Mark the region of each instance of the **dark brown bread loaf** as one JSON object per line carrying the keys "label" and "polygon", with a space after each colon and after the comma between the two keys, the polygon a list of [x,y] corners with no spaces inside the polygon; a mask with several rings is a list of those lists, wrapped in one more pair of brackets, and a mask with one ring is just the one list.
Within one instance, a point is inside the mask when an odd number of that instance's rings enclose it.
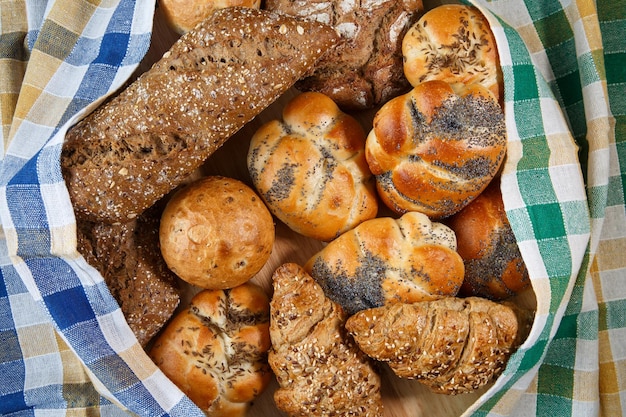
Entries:
{"label": "dark brown bread loaf", "polygon": [[303,91],[316,91],[329,95],[342,109],[353,110],[372,108],[409,89],[410,85],[403,71],[402,41],[405,34],[417,19],[424,8],[421,0],[383,0],[367,1],[321,0],[298,1],[290,0],[266,0],[264,7],[291,15],[298,16],[332,25],[341,34],[343,41],[340,45],[322,59],[313,74],[299,81],[295,86]]}
{"label": "dark brown bread loaf", "polygon": [[85,118],[68,132],[62,155],[62,168],[77,217],[106,222],[126,221],[135,217],[177,186],[231,136],[311,70],[316,61],[340,39],[330,26],[251,8],[227,8],[218,11],[194,29],[186,34],[148,71],[118,95]]}
{"label": "dark brown bread loaf", "polygon": [[128,323],[141,345],[145,346],[172,316],[179,303],[180,299],[176,276],[167,267],[161,255],[159,244],[159,224],[160,210],[158,206],[153,206],[136,219],[129,222],[113,224],[96,223],[85,221],[78,221],[78,249],[88,263],[100,272],[113,296],[117,301]]}

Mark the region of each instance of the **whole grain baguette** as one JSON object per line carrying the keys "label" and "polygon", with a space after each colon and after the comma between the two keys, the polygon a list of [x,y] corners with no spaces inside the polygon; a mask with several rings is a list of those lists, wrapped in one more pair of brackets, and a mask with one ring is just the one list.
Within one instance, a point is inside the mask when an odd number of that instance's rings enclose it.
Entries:
{"label": "whole grain baguette", "polygon": [[67,133],[62,154],[62,169],[77,218],[112,223],[133,219],[178,185],[231,136],[311,70],[318,59],[339,41],[339,36],[330,26],[257,9],[233,7],[220,10],[179,39],[155,65],[119,94],[95,110]]}

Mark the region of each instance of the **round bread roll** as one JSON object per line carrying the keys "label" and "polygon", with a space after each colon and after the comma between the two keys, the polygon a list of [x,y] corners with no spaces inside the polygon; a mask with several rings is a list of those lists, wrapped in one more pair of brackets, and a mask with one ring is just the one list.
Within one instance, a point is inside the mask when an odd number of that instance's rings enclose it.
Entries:
{"label": "round bread roll", "polygon": [[520,252],[512,229],[506,215],[498,180],[494,180],[475,200],[458,213],[448,219],[446,223],[455,231],[457,238],[458,252],[464,260],[465,268],[465,278],[459,294],[463,296],[479,296],[495,300],[501,300],[514,295],[527,288],[530,283],[528,272]]}
{"label": "round bread roll", "polygon": [[267,361],[267,355],[271,344],[269,332],[269,298],[258,285],[246,283],[229,290],[204,290],[195,295],[187,309],[177,314],[158,337],[149,352],[150,357],[169,379],[175,384],[200,408],[210,417],[244,417],[252,401],[263,392],[270,382],[272,373]]}
{"label": "round bread roll", "polygon": [[330,98],[318,92],[307,92],[294,97],[283,109],[283,119],[270,121],[257,130],[251,140],[247,162],[253,184],[273,214],[293,230],[305,236],[324,241],[329,241],[364,221],[377,215],[378,205],[373,176],[369,170],[364,152],[366,134],[357,120],[340,110]]}
{"label": "round bread roll", "polygon": [[315,91],[323,93],[330,97],[344,110],[358,110],[371,108],[409,90],[410,85],[403,73],[402,56],[402,41],[405,34],[423,10],[422,0],[381,0],[364,2],[339,0],[320,0],[304,1],[282,0],[266,0],[264,7],[270,10],[317,21],[331,25],[341,35],[343,42],[324,56],[316,65],[314,72],[297,83],[296,87],[302,91]]}
{"label": "round bread roll", "polygon": [[404,72],[411,85],[415,86],[422,82],[430,80],[441,80],[453,84],[479,84],[491,91],[499,102],[501,101],[501,91],[502,79],[496,43],[488,22],[480,11],[470,6],[452,4],[435,7],[424,14],[409,30],[403,38],[402,49],[404,60]]}
{"label": "round bread roll", "polygon": [[271,254],[275,237],[275,231],[272,215],[254,191],[240,180],[218,176],[210,176],[195,181],[178,190],[168,202],[162,214],[159,233],[162,254],[168,267],[184,281],[202,288],[211,289],[219,289],[232,288],[245,282],[251,278],[264,266]]}
{"label": "round bread roll", "polygon": [[443,224],[431,221],[423,213],[409,212],[398,218],[382,217],[368,220],[331,242],[306,262],[304,268],[320,285],[329,298],[338,303],[350,314],[366,309],[397,302],[409,303],[456,295],[463,281],[464,271],[463,260],[456,251],[456,239],[452,230]]}
{"label": "round bread roll", "polygon": [[375,175],[378,193],[385,204],[395,212],[419,211],[435,219],[447,217],[459,211],[476,197],[496,175],[506,154],[507,141],[505,125],[502,109],[485,88],[475,84],[467,87],[460,85],[452,86],[442,81],[427,81],[416,86],[408,93],[393,99],[384,105],[375,115],[373,125],[366,142],[366,158],[371,171]]}
{"label": "round bread roll", "polygon": [[189,31],[202,21],[210,16],[216,10],[229,7],[239,6],[260,9],[261,0],[164,0],[159,0],[158,5],[162,11],[166,22],[171,29],[181,35]]}

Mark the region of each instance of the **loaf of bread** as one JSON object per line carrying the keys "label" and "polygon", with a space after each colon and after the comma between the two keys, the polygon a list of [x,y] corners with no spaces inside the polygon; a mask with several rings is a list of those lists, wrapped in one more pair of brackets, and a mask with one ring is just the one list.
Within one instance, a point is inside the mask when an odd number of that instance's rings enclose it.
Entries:
{"label": "loaf of bread", "polygon": [[271,255],[275,238],[275,230],[272,216],[258,195],[248,186],[237,179],[220,176],[207,176],[194,181],[177,190],[168,202],[162,214],[160,224],[160,241],[162,254],[169,268],[185,281],[199,287],[209,289],[220,289],[233,288],[251,279],[265,264]]}
{"label": "loaf of bread", "polygon": [[112,295],[117,301],[128,324],[142,346],[146,346],[171,317],[180,302],[181,289],[178,284],[176,276],[169,270],[162,257],[159,245],[159,221],[161,209],[160,204],[152,207],[134,220],[123,223],[111,224],[77,221],[77,249],[89,264],[98,270],[104,279]]}
{"label": "loaf of bread", "polygon": [[457,394],[471,392],[494,380],[503,370],[510,355],[523,340],[528,329],[527,313],[511,305],[503,305],[486,299],[475,297],[465,298],[447,297],[438,300],[407,304],[399,303],[362,311],[349,318],[345,326],[361,349],[372,358],[386,362],[397,375],[403,378],[416,379],[435,392],[445,394]]}
{"label": "loaf of bread", "polygon": [[418,18],[423,9],[422,0],[382,0],[365,2],[338,0],[320,0],[304,1],[282,0],[266,0],[265,4],[266,8],[332,25],[341,34],[343,42],[329,54],[322,59],[313,74],[299,81],[295,86],[303,91],[317,91],[328,95],[342,108],[346,110],[368,109],[408,90],[410,86],[403,72],[402,53],[402,42],[405,34]]}
{"label": "loaf of bread", "polygon": [[258,285],[247,283],[229,290],[204,290],[195,295],[188,308],[177,314],[158,337],[148,354],[170,380],[174,383],[209,417],[244,417],[251,404],[269,385],[272,375],[267,360],[267,353],[270,347],[269,326],[269,298]]}
{"label": "loaf of bread", "polygon": [[122,222],[134,218],[183,181],[234,133],[280,96],[298,80],[311,71],[316,61],[339,41],[339,36],[330,26],[257,9],[232,7],[218,10],[193,30],[183,35],[155,65],[123,91],[89,115],[68,131],[61,156],[62,170],[77,217],[106,222]]}
{"label": "loaf of bread", "polygon": [[298,264],[288,263],[279,267],[273,275],[274,294],[271,301],[270,331],[272,346],[269,353],[269,362],[280,385],[274,395],[276,406],[290,417],[314,416],[319,417],[344,416],[383,417],[383,408],[380,390],[380,379],[368,357],[362,353],[345,331],[346,314],[340,306],[327,298],[319,285]]}
{"label": "loaf of bread", "polygon": [[441,223],[431,222],[426,215],[416,212],[408,212],[398,219],[384,217],[368,220],[331,242],[309,259],[304,268],[323,288],[328,297],[337,302],[350,314],[362,310],[396,302],[414,302],[456,295],[463,281],[464,271],[463,261],[456,251],[456,239],[451,229]]}
{"label": "loaf of bread", "polygon": [[416,86],[408,93],[390,100],[375,115],[373,125],[366,142],[366,156],[370,169],[376,178],[378,192],[383,202],[395,212],[419,211],[435,219],[440,219],[458,212],[480,194],[496,175],[505,157],[507,146],[507,139],[503,111],[485,88],[475,84],[467,87],[460,85],[453,86],[443,81],[426,81]]}
{"label": "loaf of bread", "polygon": [[252,137],[247,158],[248,167],[253,184],[273,214],[293,230],[305,236],[324,241],[329,241],[366,220],[376,216],[378,205],[373,176],[369,170],[365,156],[365,132],[357,120],[340,110],[330,98],[320,93],[310,92],[298,95],[284,107],[282,120],[273,120],[260,127]]}
{"label": "loaf of bread", "polygon": [[457,237],[457,250],[463,259],[465,266],[465,278],[459,296],[479,296],[495,300],[502,300],[519,293],[530,285],[530,281],[527,269],[521,254],[513,231],[507,218],[500,189],[500,182],[497,177],[475,200],[458,213],[446,219],[446,223],[455,233]]}
{"label": "loaf of bread", "polygon": [[259,9],[261,4],[261,0],[164,0],[159,0],[158,5],[162,12],[166,23],[176,32],[181,35],[191,30],[217,10],[229,7],[249,7]]}
{"label": "loaf of bread", "polygon": [[502,78],[496,42],[488,22],[482,13],[474,7],[465,5],[449,4],[436,7],[428,11],[408,30],[402,41],[405,75],[413,86],[428,80],[440,80],[453,84],[479,84],[491,91],[500,103],[502,99]]}

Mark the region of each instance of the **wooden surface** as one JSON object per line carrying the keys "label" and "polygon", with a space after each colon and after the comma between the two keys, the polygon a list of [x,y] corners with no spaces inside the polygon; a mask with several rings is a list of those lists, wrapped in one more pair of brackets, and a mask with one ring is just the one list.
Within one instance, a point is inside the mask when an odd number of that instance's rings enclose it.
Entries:
{"label": "wooden surface", "polygon": [[[403,380],[395,376],[384,364],[382,368],[382,394],[384,399],[385,417],[438,417],[459,416],[486,391],[488,386],[474,393],[454,396],[434,394],[415,381]],[[261,124],[275,118],[279,118],[286,102],[299,93],[293,88],[226,142],[224,146],[218,150],[196,174],[196,177],[217,174],[239,179],[251,185],[246,165],[246,158],[250,137]],[[265,266],[252,280],[271,293],[271,275],[278,266],[286,262],[295,262],[302,265],[314,254],[322,248],[322,243],[296,234],[277,221],[275,244],[271,258]],[[154,31],[150,49],[138,72],[146,71],[172,44],[179,37],[169,29],[157,8],[155,16]],[[249,413],[249,417],[261,417],[284,416],[274,405],[272,396],[277,386],[275,379],[268,388],[254,403]],[[367,133],[370,129],[374,110],[354,115],[362,124]],[[180,307],[185,306],[198,289],[188,286]],[[534,297],[531,292],[523,296],[524,304],[532,303]],[[383,210],[380,215],[385,215]]]}

